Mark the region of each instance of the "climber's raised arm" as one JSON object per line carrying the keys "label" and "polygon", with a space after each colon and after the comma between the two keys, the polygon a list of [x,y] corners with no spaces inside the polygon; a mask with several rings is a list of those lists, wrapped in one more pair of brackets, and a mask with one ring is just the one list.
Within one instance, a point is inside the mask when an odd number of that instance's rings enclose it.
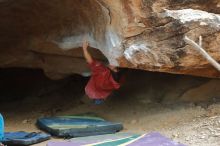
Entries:
{"label": "climber's raised arm", "polygon": [[83,44],[83,46],[82,46],[85,59],[86,59],[87,63],[91,64],[93,61],[93,59],[91,55],[88,50],[89,43],[86,41],[84,41]]}
{"label": "climber's raised arm", "polygon": [[89,65],[87,66],[89,67],[91,72],[91,76],[89,81],[85,88],[85,92],[88,96],[90,99],[94,100],[94,103],[97,104],[102,104],[107,97],[115,90],[117,90],[120,88],[122,81],[121,83],[121,79],[120,75],[118,76],[117,77],[118,70],[116,66],[110,65],[106,65],[99,61],[94,59],[94,61],[88,50],[89,43],[86,41],[84,41],[83,44],[83,50],[84,56],[86,60]]}

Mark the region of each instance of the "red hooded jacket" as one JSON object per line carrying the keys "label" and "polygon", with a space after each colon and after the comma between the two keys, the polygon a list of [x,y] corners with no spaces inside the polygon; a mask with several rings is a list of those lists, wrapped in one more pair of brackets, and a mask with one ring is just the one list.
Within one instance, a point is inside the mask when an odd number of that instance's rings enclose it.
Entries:
{"label": "red hooded jacket", "polygon": [[94,99],[105,99],[111,94],[113,90],[116,90],[120,88],[120,84],[114,80],[112,75],[110,69],[102,64],[102,63],[95,60],[89,65],[89,66],[91,70],[92,74],[90,79],[88,83],[85,88],[85,91],[89,98]]}

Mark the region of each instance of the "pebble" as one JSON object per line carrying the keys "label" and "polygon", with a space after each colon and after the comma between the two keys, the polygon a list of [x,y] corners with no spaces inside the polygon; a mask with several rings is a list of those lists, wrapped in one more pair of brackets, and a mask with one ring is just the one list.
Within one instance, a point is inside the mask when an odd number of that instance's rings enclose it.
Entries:
{"label": "pebble", "polygon": [[26,119],[22,121],[22,124],[26,124],[31,123],[31,120],[27,119]]}
{"label": "pebble", "polygon": [[179,137],[179,135],[177,134],[173,134],[174,139],[175,138]]}
{"label": "pebble", "polygon": [[220,133],[215,133],[214,135],[215,137],[219,137],[220,135]]}
{"label": "pebble", "polygon": [[205,139],[205,136],[200,136],[202,137],[198,137],[201,139]]}
{"label": "pebble", "polygon": [[188,137],[184,140],[189,141],[190,141],[190,138]]}

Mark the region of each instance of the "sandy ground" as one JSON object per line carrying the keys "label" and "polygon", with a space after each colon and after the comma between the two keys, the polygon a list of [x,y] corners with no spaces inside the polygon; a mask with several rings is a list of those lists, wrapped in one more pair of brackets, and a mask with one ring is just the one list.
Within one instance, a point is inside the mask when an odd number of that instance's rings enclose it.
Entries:
{"label": "sandy ground", "polygon": [[[87,112],[93,112],[107,119],[107,120],[121,122],[124,124],[124,132],[145,133],[153,131],[157,131],[172,139],[187,145],[194,146],[216,146],[220,145],[220,103],[212,104],[204,107],[205,103],[198,105],[187,103],[161,104],[152,102],[144,103],[130,99],[126,101],[114,99],[107,101],[105,105],[100,106],[96,106],[89,104],[83,104],[78,101],[69,99],[67,102],[62,101],[58,103],[58,98],[54,104],[46,99],[38,99],[30,101],[26,100],[19,103],[17,102],[6,104],[1,106],[1,110],[5,117],[6,123],[6,131],[18,131],[23,130],[32,132],[33,131],[39,131],[35,125],[36,119],[40,117],[55,115],[69,115]],[[47,142],[43,143],[34,145],[36,146],[45,146]],[[16,110],[12,111],[11,107],[15,107]],[[55,137],[51,140],[57,140]]]}

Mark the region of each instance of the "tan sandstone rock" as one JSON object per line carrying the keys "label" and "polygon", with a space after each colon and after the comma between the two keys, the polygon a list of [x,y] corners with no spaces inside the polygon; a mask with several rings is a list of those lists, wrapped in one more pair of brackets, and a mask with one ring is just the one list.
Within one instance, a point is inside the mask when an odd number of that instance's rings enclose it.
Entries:
{"label": "tan sandstone rock", "polygon": [[203,36],[203,47],[215,60],[220,61],[220,8],[220,4],[218,0],[192,0],[188,1],[182,0],[114,0],[116,1],[108,0],[40,0],[0,0],[0,15],[1,19],[0,24],[0,67],[3,68],[13,67],[40,68],[51,78],[56,79],[62,78],[71,74],[76,73],[81,74],[88,71],[87,66],[82,56],[82,51],[78,48],[82,45],[83,36],[87,38],[91,46],[100,50],[104,55],[95,49],[91,49],[94,54],[95,58],[104,60],[105,56],[111,64],[122,67],[161,72],[180,74],[185,74],[208,77],[220,77],[220,73],[214,68],[195,50],[184,42],[183,37],[186,35],[198,43],[199,36]]}

